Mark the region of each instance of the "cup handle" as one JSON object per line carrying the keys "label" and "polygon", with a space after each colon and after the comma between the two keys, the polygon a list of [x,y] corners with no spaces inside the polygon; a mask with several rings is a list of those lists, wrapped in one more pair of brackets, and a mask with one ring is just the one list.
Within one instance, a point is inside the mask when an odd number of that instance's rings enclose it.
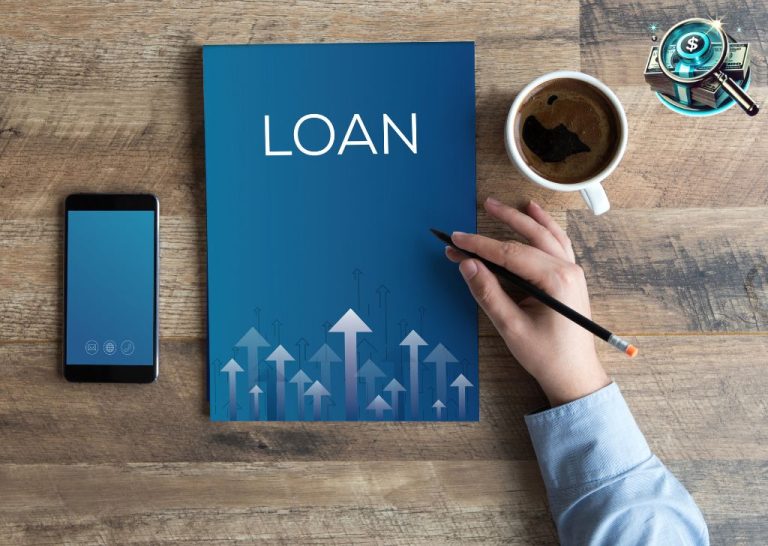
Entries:
{"label": "cup handle", "polygon": [[606,212],[610,209],[610,204],[606,193],[601,184],[597,183],[580,190],[581,195],[589,207],[595,215],[600,215]]}

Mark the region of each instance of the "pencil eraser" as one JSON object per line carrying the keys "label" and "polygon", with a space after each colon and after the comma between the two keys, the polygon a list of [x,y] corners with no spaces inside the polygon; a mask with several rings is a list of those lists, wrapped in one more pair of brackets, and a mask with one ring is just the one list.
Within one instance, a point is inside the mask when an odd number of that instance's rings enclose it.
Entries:
{"label": "pencil eraser", "polygon": [[634,358],[638,353],[639,352],[637,348],[633,345],[629,345],[626,350],[626,354],[631,358]]}

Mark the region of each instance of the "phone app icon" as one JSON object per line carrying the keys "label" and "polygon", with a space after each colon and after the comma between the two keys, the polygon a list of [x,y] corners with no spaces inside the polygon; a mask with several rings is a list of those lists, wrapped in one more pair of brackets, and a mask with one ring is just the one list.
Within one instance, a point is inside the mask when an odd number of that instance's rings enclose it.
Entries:
{"label": "phone app icon", "polygon": [[88,340],[85,345],[85,350],[87,354],[91,355],[95,355],[98,351],[98,342],[94,340]]}
{"label": "phone app icon", "polygon": [[127,339],[121,342],[120,346],[120,350],[123,355],[128,356],[133,354],[135,350],[135,346],[133,340]]}
{"label": "phone app icon", "polygon": [[106,355],[113,355],[116,353],[117,349],[116,343],[112,340],[108,340],[104,342],[103,346],[103,350]]}

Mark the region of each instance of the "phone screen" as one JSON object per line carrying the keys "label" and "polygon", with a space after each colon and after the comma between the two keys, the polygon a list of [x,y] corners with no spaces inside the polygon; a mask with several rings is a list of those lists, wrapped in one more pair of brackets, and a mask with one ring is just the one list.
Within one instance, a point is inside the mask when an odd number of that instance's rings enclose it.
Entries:
{"label": "phone screen", "polygon": [[153,366],[155,362],[156,248],[156,212],[149,210],[67,210],[67,219],[65,364],[75,366],[91,365],[108,366]]}

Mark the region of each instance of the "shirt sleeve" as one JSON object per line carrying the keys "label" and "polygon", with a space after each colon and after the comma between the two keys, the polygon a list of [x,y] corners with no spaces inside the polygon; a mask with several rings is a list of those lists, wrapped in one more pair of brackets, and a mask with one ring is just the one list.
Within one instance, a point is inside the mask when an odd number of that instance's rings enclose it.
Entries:
{"label": "shirt sleeve", "polygon": [[689,493],[650,450],[616,384],[612,383],[592,394],[562,406],[525,416],[546,488],[552,513],[562,545],[579,544],[660,544],[709,545],[708,531],[702,515]]}

